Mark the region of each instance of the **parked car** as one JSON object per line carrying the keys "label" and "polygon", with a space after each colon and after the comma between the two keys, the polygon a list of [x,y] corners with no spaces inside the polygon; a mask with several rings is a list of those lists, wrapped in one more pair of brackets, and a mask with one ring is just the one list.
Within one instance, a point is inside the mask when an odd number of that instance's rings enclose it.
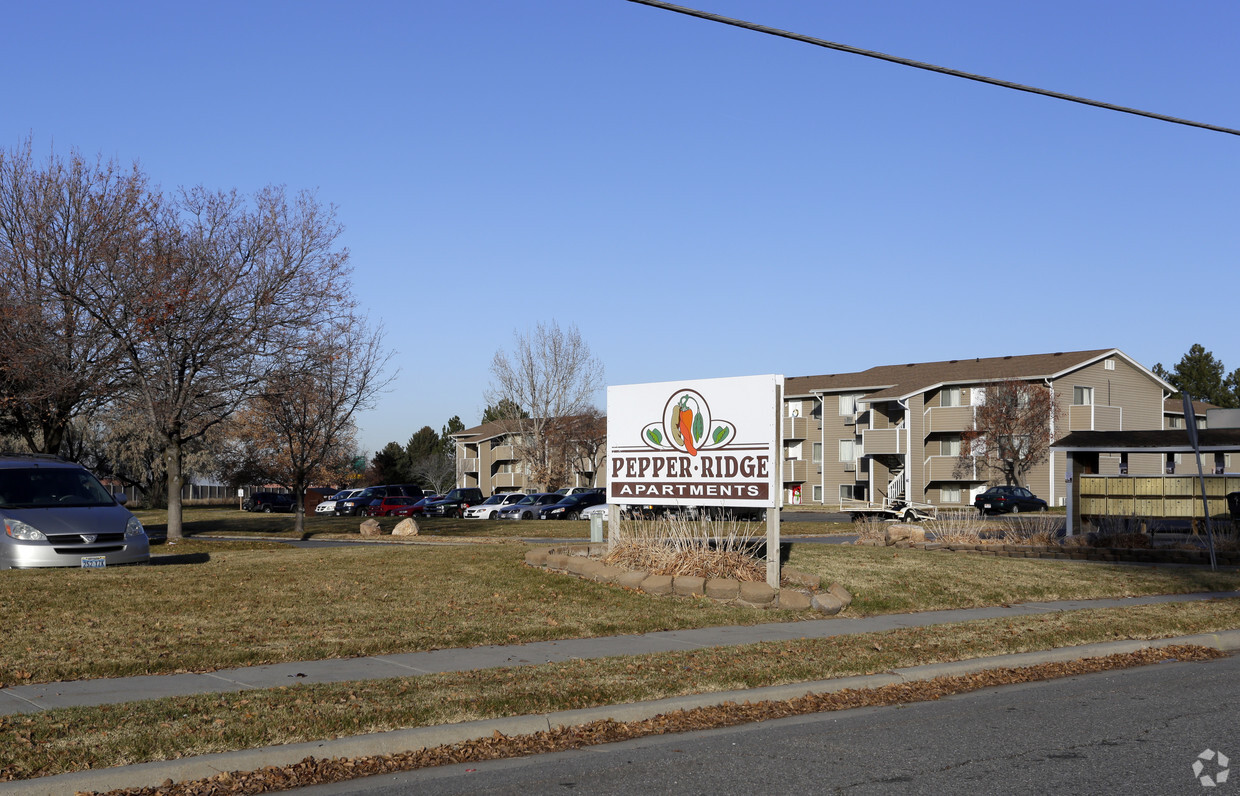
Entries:
{"label": "parked car", "polygon": [[426,505],[432,501],[439,499],[440,496],[432,494],[417,500],[409,505],[397,506],[390,511],[389,516],[408,516],[424,514]]}
{"label": "parked car", "polygon": [[556,490],[557,494],[564,496],[569,496],[582,493],[591,492],[604,492],[604,489],[600,487],[592,487],[579,486],[575,487],[567,487]]}
{"label": "parked car", "polygon": [[497,519],[499,511],[504,507],[512,504],[522,499],[525,495],[519,492],[505,492],[493,494],[481,503],[472,506],[464,511],[464,517],[474,519]]}
{"label": "parked car", "polygon": [[94,568],[150,562],[149,541],[141,522],[124,507],[125,495],[114,496],[83,466],[51,456],[15,454],[0,455],[0,520],[4,531],[0,536],[0,569],[68,566]]}
{"label": "parked car", "polygon": [[975,498],[974,505],[981,514],[1032,511],[1047,511],[1047,503],[1023,487],[1011,486],[996,486],[988,489]]}
{"label": "parked car", "polygon": [[554,503],[546,505],[539,509],[538,515],[540,519],[559,519],[574,520],[579,519],[584,509],[605,502],[605,497],[601,491],[587,491],[567,496],[561,496],[560,500]]}
{"label": "parked car", "polygon": [[254,493],[242,503],[245,511],[270,513],[275,512],[293,512],[296,504],[293,496],[287,493],[261,492]]}
{"label": "parked car", "polygon": [[334,513],[338,516],[355,516],[360,514],[363,508],[367,506],[373,501],[385,497],[387,493],[385,486],[373,486],[362,489],[358,493],[337,502]]}
{"label": "parked car", "polygon": [[521,500],[502,509],[499,514],[499,519],[508,519],[527,520],[537,518],[539,510],[544,506],[557,503],[565,497],[557,493],[535,493],[524,496]]}
{"label": "parked car", "polygon": [[342,490],[316,505],[315,510],[315,514],[330,514],[335,512],[337,502],[358,494],[363,490],[357,489]]}
{"label": "parked car", "polygon": [[458,487],[451,490],[444,496],[426,504],[424,513],[429,516],[451,516],[462,517],[466,509],[484,500],[481,489],[472,487]]}
{"label": "parked car", "polygon": [[412,507],[422,499],[398,495],[388,495],[381,498],[377,498],[361,510],[363,516],[390,516],[397,508]]}
{"label": "parked car", "polygon": [[585,520],[589,520],[596,516],[600,516],[605,522],[608,518],[608,506],[605,502],[600,504],[588,507],[581,511],[581,519]]}

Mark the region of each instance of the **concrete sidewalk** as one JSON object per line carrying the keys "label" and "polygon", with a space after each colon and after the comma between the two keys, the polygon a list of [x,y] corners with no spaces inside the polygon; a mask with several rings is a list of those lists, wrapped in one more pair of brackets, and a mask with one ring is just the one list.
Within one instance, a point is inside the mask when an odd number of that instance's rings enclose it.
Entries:
{"label": "concrete sidewalk", "polygon": [[[1058,611],[1237,598],[1240,591],[1024,604],[851,619],[829,619],[750,626],[731,626],[638,635],[449,650],[344,660],[317,661],[244,668],[199,675],[171,675],[70,682],[0,689],[0,714],[25,713],[65,706],[109,704],[189,694],[233,692],[301,683],[338,682],[552,662],[806,638],[818,638],[982,619],[1035,615]],[[1230,651],[1240,649],[1240,629],[1216,633],[1152,641],[1122,641],[914,667],[881,674],[737,691],[696,695],[597,708],[453,724],[224,753],[0,784],[1,793],[28,796],[157,786],[167,780],[180,781],[206,778],[225,772],[295,764],[309,755],[321,758],[374,756],[463,741],[494,734],[517,735],[604,719],[634,721],[677,710],[734,702],[790,699],[812,693],[828,693],[848,688],[865,688],[985,670],[1132,652],[1140,649],[1175,644],[1196,644]]]}
{"label": "concrete sidewalk", "polygon": [[195,694],[236,692],[297,684],[345,682],[510,666],[535,665],[577,659],[589,659],[808,638],[821,638],[983,619],[1034,615],[1051,612],[1240,597],[1240,592],[1224,592],[1051,602],[853,618],[833,618],[742,626],[724,626],[630,635],[441,650],[370,657],[296,662],[223,670],[201,674],[160,675],[86,680],[0,688],[0,715],[30,713],[56,708],[99,705]]}

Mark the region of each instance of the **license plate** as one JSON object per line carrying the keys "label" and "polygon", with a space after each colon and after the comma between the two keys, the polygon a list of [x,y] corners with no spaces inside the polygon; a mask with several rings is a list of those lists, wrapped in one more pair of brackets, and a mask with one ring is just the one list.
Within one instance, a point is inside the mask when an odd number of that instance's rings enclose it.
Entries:
{"label": "license plate", "polygon": [[992,505],[990,503],[986,503],[985,505],[984,503],[984,508],[988,509],[992,508]]}
{"label": "license plate", "polygon": [[81,557],[81,568],[106,568],[106,557],[104,556]]}

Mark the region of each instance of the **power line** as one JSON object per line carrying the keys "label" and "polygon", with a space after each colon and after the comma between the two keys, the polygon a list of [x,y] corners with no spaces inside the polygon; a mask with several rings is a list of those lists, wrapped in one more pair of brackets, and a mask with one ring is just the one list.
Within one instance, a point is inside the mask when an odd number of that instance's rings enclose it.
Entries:
{"label": "power line", "polygon": [[714,14],[655,0],[628,0],[633,2],[720,23],[835,50],[882,60],[902,65],[1006,88],[1172,123],[1240,136],[1240,130],[1178,118],[1033,87],[887,54],[855,47]]}

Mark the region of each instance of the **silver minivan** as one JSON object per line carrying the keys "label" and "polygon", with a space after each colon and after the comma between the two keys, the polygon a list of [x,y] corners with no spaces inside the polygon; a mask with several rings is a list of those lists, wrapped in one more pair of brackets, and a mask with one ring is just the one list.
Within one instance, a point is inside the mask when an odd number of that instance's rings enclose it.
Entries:
{"label": "silver minivan", "polygon": [[0,523],[4,524],[0,538],[0,569],[50,567],[103,568],[116,565],[149,563],[149,541],[141,522],[124,507],[124,495],[114,498],[93,474],[80,465],[51,456],[32,454],[0,454]]}

